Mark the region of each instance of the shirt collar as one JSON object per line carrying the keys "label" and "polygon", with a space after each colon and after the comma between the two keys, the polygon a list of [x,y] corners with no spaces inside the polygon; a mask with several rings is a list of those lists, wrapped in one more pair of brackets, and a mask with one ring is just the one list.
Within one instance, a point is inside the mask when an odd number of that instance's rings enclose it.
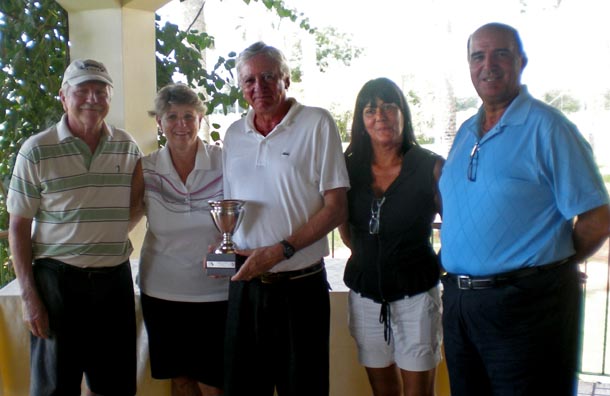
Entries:
{"label": "shirt collar", "polygon": [[[508,107],[498,122],[481,140],[482,141],[486,140],[502,131],[506,126],[518,126],[525,123],[531,107],[532,96],[530,95],[526,85],[522,85],[518,94]],[[477,116],[473,118],[473,122],[470,126],[471,132],[475,134],[478,138],[479,134],[479,127],[484,116],[484,110],[482,105],[477,112]]]}
{"label": "shirt collar", "polygon": [[531,101],[532,97],[529,93],[526,85],[522,85],[518,95],[511,103],[499,121],[500,126],[519,125],[523,124],[526,120],[531,107]]}
{"label": "shirt collar", "polygon": [[[207,170],[211,169],[211,159],[206,145],[199,139],[197,141],[197,152],[195,160],[195,164],[193,170]],[[155,171],[160,174],[170,174],[174,168],[173,165],[169,149],[166,145],[159,150],[159,158],[156,164]]]}
{"label": "shirt collar", "polygon": [[[267,137],[280,131],[286,128],[291,125],[302,106],[295,98],[289,98],[287,99],[291,104],[289,110],[282,120],[267,136]],[[246,116],[245,121],[245,132],[248,134],[256,134],[262,136],[256,129],[254,124],[254,120],[255,112],[251,106]]]}

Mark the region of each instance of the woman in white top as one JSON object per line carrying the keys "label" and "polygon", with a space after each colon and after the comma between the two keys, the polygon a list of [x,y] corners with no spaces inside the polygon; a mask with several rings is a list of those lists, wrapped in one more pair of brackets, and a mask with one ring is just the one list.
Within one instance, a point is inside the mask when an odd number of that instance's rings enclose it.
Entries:
{"label": "woman in white top", "polygon": [[218,242],[219,236],[209,213],[208,201],[222,199],[221,147],[204,144],[197,136],[205,108],[195,92],[183,84],[170,84],[160,90],[156,97],[154,114],[159,128],[167,139],[166,146],[142,158],[134,172],[132,191],[132,218],[136,220],[145,213],[147,220],[147,230],[141,253],[138,281],[141,291],[143,315],[148,334],[152,376],[158,379],[172,378],[172,395],[220,395],[223,381],[223,351],[228,279],[206,277],[202,264],[208,246]]}

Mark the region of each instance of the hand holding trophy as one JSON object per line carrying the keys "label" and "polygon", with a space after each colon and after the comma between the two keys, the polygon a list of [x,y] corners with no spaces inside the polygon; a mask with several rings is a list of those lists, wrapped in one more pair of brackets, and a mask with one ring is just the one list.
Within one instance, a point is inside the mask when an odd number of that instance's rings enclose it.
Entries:
{"label": "hand holding trophy", "polygon": [[207,276],[228,275],[236,274],[238,257],[236,253],[237,246],[232,240],[232,236],[234,232],[238,227],[243,217],[245,201],[228,199],[227,200],[209,201],[210,213],[217,228],[222,233],[222,242],[214,252],[206,255],[206,272]]}

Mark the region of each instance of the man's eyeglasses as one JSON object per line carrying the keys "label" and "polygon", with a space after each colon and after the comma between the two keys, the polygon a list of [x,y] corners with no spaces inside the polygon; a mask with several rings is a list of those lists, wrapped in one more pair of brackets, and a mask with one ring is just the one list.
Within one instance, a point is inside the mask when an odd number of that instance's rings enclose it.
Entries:
{"label": "man's eyeglasses", "polygon": [[363,116],[366,118],[373,118],[377,115],[377,110],[381,110],[384,115],[396,115],[400,109],[398,105],[394,103],[383,103],[378,106],[368,106],[363,109]]}
{"label": "man's eyeglasses", "polygon": [[468,180],[473,182],[476,181],[478,163],[479,157],[479,153],[480,147],[479,142],[476,142],[471,151],[467,173]]}
{"label": "man's eyeglasses", "polygon": [[369,223],[369,232],[371,235],[375,235],[379,233],[380,223],[380,213],[381,207],[385,201],[385,197],[377,198],[373,199],[371,206],[371,217]]}

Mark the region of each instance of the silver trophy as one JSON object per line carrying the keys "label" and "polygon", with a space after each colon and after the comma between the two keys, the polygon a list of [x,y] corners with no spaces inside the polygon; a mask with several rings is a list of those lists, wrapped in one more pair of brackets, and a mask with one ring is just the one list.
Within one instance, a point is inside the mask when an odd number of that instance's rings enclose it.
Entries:
{"label": "silver trophy", "polygon": [[206,261],[206,271],[207,275],[231,275],[236,272],[238,259],[236,252],[237,247],[232,240],[233,233],[238,227],[243,217],[245,201],[228,199],[217,201],[209,201],[210,213],[217,228],[222,235],[222,242],[213,253],[207,254]]}

